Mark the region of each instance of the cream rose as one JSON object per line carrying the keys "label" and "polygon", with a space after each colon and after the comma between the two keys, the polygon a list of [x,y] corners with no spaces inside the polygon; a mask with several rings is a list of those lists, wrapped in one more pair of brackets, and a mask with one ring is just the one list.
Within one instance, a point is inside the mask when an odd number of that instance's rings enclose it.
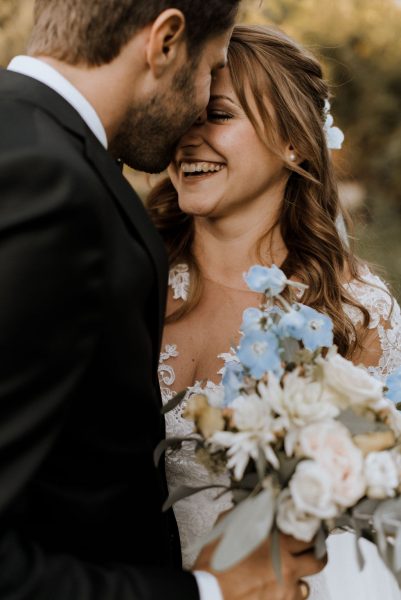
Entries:
{"label": "cream rose", "polygon": [[323,383],[328,389],[328,393],[331,393],[333,402],[336,402],[343,409],[353,405],[370,406],[383,398],[383,383],[379,381],[369,374],[364,368],[356,366],[336,353],[337,354],[329,354],[326,359],[321,358],[317,360],[322,370],[323,378]]}
{"label": "cream rose", "polygon": [[278,527],[282,532],[304,542],[310,542],[318,531],[321,522],[319,518],[303,513],[298,511],[288,488],[281,492],[278,498],[278,506],[276,518]]}
{"label": "cream rose", "polygon": [[326,394],[321,384],[299,375],[299,369],[297,369],[286,375],[284,379],[284,385],[280,397],[280,406],[275,407],[278,413],[286,417],[289,423],[298,427],[302,427],[312,422],[321,421],[325,419],[335,418],[339,413],[338,407],[332,403]]}
{"label": "cream rose", "polygon": [[365,460],[365,474],[368,488],[367,493],[368,497],[374,499],[383,499],[394,496],[399,484],[399,477],[397,465],[391,453],[386,450],[381,452],[373,452],[368,455]]}
{"label": "cream rose", "polygon": [[338,512],[333,496],[333,486],[331,478],[324,468],[319,465],[316,461],[310,460],[306,460],[299,463],[293,476],[289,484],[290,491],[296,508],[299,513],[305,513],[318,518],[322,519],[335,517]]}
{"label": "cream rose", "polygon": [[363,469],[364,465],[362,451],[354,444],[347,428],[336,421],[328,421],[320,423],[312,424],[299,431],[297,453],[302,457],[304,456],[315,460],[329,476],[333,487],[333,499],[340,507],[351,507],[365,494],[366,484]]}

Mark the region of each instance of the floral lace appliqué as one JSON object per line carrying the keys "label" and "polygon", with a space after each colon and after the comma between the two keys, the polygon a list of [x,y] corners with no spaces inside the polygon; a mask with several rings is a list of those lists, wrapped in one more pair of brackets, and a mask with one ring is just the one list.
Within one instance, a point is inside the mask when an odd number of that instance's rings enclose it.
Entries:
{"label": "floral lace appliqu\u00e9", "polygon": [[166,345],[164,351],[161,352],[159,361],[158,374],[163,404],[172,399],[177,394],[171,388],[175,381],[176,377],[174,369],[171,365],[164,364],[168,359],[178,357],[179,355],[176,345]]}
{"label": "floral lace appliqu\u00e9", "polygon": [[180,299],[186,301],[188,297],[190,278],[189,268],[187,264],[182,263],[176,265],[170,270],[169,274],[168,285],[172,288],[173,292],[173,297],[175,300]]}
{"label": "floral lace appliqu\u00e9", "polygon": [[[382,280],[365,267],[360,274],[363,281],[354,281],[348,284],[348,290],[351,295],[368,310],[370,317],[369,330],[376,330],[380,344],[381,352],[378,364],[373,367],[369,367],[369,372],[382,379],[398,368],[401,364],[401,312],[399,304],[391,295]],[[345,305],[344,309],[355,325],[363,324],[363,316],[360,310],[350,305]]]}

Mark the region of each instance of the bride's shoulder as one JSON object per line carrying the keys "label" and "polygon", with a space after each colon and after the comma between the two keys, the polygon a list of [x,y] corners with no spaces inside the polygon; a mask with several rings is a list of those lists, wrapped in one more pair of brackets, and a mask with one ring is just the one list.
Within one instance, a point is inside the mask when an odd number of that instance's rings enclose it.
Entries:
{"label": "bride's shoulder", "polygon": [[[381,322],[386,322],[393,326],[400,324],[401,320],[400,308],[397,301],[391,293],[386,283],[366,265],[362,265],[359,269],[359,279],[353,279],[345,284],[345,287],[350,296],[361,305],[368,310],[370,317],[369,329],[377,328]],[[363,316],[360,310],[356,307],[346,304],[345,309],[355,324],[363,321]]]}

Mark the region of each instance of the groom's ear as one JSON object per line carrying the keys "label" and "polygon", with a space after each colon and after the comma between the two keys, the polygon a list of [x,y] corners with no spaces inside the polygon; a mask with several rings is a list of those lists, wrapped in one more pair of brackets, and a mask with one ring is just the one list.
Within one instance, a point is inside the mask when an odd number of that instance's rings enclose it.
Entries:
{"label": "groom's ear", "polygon": [[171,67],[176,65],[179,58],[186,49],[186,28],[185,17],[183,13],[176,9],[167,9],[159,15],[157,19],[152,24],[146,50],[146,58],[150,69],[155,78],[160,78]]}

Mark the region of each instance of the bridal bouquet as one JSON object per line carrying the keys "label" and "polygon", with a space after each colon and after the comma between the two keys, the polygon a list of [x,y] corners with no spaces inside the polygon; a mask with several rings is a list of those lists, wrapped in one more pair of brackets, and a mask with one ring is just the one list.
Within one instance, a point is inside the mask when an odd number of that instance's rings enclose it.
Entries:
{"label": "bridal bouquet", "polygon": [[[329,532],[339,527],[356,533],[356,551],[362,568],[363,558],[358,542],[362,536],[376,543],[381,556],[401,584],[401,413],[398,409],[401,398],[401,374],[392,375],[385,384],[339,355],[333,343],[331,318],[301,303],[289,303],[281,294],[287,286],[306,287],[286,279],[280,268],[255,265],[244,277],[249,288],[264,295],[260,309],[250,308],[244,312],[239,346],[225,357],[222,386],[199,386],[186,392],[184,416],[194,421],[194,433],[190,437],[165,440],[156,452],[156,460],[165,449],[178,453],[183,444],[193,443],[197,459],[213,474],[222,473],[228,474],[227,485],[209,485],[232,495],[234,509],[220,519],[203,544],[221,538],[212,559],[215,570],[225,570],[249,554],[271,534],[274,565],[280,574],[278,533],[283,532],[305,542],[315,541],[316,556],[321,557],[326,553],[325,541]],[[184,487],[173,492],[166,504],[166,509],[180,499],[204,489]],[[165,410],[175,407],[185,396],[181,393]]]}

